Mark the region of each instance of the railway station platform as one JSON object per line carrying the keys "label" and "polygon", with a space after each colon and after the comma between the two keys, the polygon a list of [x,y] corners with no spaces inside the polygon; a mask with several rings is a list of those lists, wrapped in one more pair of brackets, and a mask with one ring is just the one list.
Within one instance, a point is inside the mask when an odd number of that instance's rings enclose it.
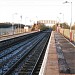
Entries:
{"label": "railway station platform", "polygon": [[50,38],[47,48],[44,58],[41,69],[39,73],[39,75],[75,75],[75,46],[63,36],[59,33],[53,31]]}
{"label": "railway station platform", "polygon": [[0,41],[1,41],[13,38],[25,35],[36,32],[38,31],[33,31],[33,32],[21,33],[12,35],[8,35],[0,36]]}

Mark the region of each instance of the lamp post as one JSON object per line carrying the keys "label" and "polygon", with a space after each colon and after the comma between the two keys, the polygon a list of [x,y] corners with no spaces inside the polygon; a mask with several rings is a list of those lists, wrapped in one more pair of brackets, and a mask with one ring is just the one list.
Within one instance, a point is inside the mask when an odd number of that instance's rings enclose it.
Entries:
{"label": "lamp post", "polygon": [[20,22],[21,20],[20,27],[20,32],[21,34],[21,29],[22,25],[21,27],[22,21],[22,15],[19,17],[21,18]]}
{"label": "lamp post", "polygon": [[58,21],[57,24],[58,22],[57,28],[57,32],[60,32],[60,19],[61,18],[57,17]]}
{"label": "lamp post", "polygon": [[12,35],[14,35],[14,15],[17,15],[17,13],[13,13],[15,14],[12,14]]}
{"label": "lamp post", "polygon": [[72,2],[70,2],[66,1],[62,4],[69,3],[71,4],[71,17],[70,28],[70,41],[72,41],[72,32],[71,27],[72,23]]}
{"label": "lamp post", "polygon": [[26,22],[28,17],[25,17],[25,25],[26,27]]}
{"label": "lamp post", "polygon": [[37,24],[38,19],[37,15],[36,18],[36,22]]}
{"label": "lamp post", "polygon": [[64,25],[64,14],[63,13],[59,13],[61,16],[62,14],[63,19],[61,20],[63,20],[62,25],[62,31],[63,33],[62,34],[64,35],[64,27],[63,29]]}

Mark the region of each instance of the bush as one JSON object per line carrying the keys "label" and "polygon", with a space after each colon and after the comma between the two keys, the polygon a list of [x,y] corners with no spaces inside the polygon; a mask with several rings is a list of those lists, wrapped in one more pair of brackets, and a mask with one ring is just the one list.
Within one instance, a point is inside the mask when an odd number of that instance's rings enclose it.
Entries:
{"label": "bush", "polygon": [[41,30],[45,30],[50,28],[44,25],[40,25],[39,28]]}

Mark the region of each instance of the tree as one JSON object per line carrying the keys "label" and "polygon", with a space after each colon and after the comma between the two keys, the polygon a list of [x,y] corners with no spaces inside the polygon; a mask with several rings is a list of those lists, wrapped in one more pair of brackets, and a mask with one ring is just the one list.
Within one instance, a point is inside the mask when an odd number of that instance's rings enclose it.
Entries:
{"label": "tree", "polygon": [[75,31],[75,24],[71,27],[73,31],[74,29]]}
{"label": "tree", "polygon": [[[60,23],[60,26],[61,28],[70,29],[70,26],[66,23]],[[55,30],[56,30],[56,29],[58,25],[58,23],[57,23],[51,27],[53,28],[51,29]]]}
{"label": "tree", "polygon": [[34,30],[38,30],[36,31],[41,30],[45,30],[50,28],[43,23],[36,23],[38,24],[34,24],[32,27],[32,32]]}
{"label": "tree", "polygon": [[54,32],[56,29],[56,25],[53,25],[52,28]]}
{"label": "tree", "polygon": [[70,29],[70,26],[66,23],[61,23],[60,26],[61,28]]}
{"label": "tree", "polygon": [[50,28],[43,23],[39,23],[38,26],[38,28],[41,30],[45,30]]}

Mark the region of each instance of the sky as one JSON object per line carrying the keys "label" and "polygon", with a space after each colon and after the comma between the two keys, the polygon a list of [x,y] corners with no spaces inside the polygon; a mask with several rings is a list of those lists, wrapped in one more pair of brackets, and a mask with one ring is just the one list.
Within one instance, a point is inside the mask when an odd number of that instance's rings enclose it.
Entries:
{"label": "sky", "polygon": [[[63,4],[63,2],[67,1],[65,0],[0,0],[0,22],[14,22],[19,23],[17,22],[25,24],[29,23],[31,24],[37,21],[38,20],[56,20],[62,22],[67,22],[69,24],[71,21],[71,3],[69,3]],[[68,2],[72,2],[72,23],[74,23],[75,21],[75,8],[74,10],[75,5],[75,1],[73,0],[67,0]],[[63,14],[60,14],[61,13]]]}

